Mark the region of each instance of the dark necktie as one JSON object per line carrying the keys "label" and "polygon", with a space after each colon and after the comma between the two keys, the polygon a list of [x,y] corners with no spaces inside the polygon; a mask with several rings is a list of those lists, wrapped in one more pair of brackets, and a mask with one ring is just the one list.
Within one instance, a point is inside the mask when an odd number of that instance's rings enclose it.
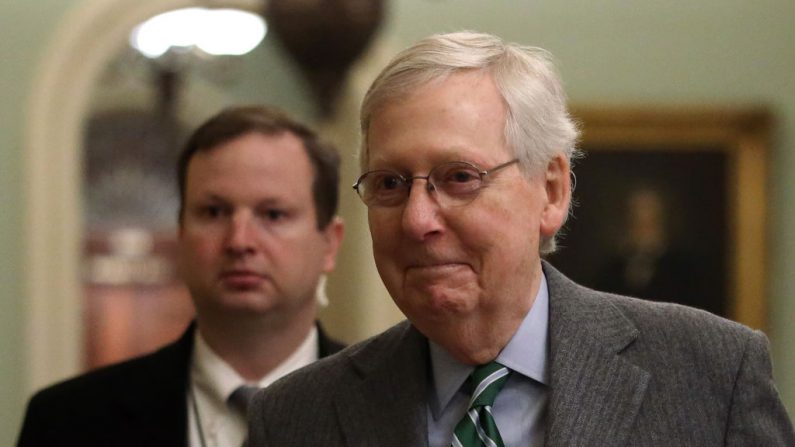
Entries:
{"label": "dark necktie", "polygon": [[[228,405],[232,408],[238,411],[248,420],[248,411],[252,400],[254,396],[260,389],[259,387],[250,385],[242,385],[235,389],[228,399]],[[246,447],[248,443],[245,438],[241,447]]]}
{"label": "dark necktie", "polygon": [[452,443],[452,447],[474,447],[478,446],[497,447],[505,447],[491,412],[491,408],[497,395],[507,380],[509,373],[509,369],[495,362],[476,367],[470,376],[470,380],[474,390],[471,397],[468,410],[459,423],[455,427]]}
{"label": "dark necktie", "polygon": [[249,407],[254,395],[259,389],[259,387],[248,385],[241,385],[233,391],[233,393],[229,396],[228,401],[229,406],[239,411],[243,415],[247,417]]}

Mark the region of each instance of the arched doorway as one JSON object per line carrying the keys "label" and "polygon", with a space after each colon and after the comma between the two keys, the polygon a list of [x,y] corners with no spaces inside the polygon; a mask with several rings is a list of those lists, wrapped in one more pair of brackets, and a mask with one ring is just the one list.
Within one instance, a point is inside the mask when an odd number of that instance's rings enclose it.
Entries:
{"label": "arched doorway", "polygon": [[259,1],[233,0],[204,1],[196,0],[86,0],[69,13],[56,31],[37,68],[28,105],[24,137],[26,193],[24,283],[27,307],[25,336],[26,340],[28,391],[80,371],[83,354],[81,263],[82,225],[80,189],[80,175],[82,139],[81,125],[88,112],[92,89],[107,64],[127,41],[130,30],[143,20],[164,11],[193,6],[231,6],[253,10],[260,6]]}

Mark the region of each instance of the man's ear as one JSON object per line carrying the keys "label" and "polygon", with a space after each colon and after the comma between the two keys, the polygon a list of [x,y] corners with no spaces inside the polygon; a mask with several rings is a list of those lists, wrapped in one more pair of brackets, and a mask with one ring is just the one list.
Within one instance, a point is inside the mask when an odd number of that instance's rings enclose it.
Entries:
{"label": "man's ear", "polygon": [[326,249],[323,255],[323,273],[329,273],[334,270],[336,263],[336,258],[344,236],[344,223],[340,217],[335,216],[327,226],[325,229],[321,230],[326,241]]}
{"label": "man's ear", "polygon": [[559,154],[548,163],[546,170],[544,174],[545,180],[546,203],[542,212],[540,222],[540,232],[542,236],[550,237],[554,236],[566,220],[569,211],[569,207],[571,199],[571,188],[570,163],[564,155]]}

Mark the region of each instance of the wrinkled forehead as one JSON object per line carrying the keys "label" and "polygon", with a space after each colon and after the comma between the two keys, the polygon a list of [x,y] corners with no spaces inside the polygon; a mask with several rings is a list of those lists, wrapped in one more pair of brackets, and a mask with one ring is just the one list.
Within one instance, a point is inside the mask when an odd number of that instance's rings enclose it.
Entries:
{"label": "wrinkled forehead", "polygon": [[[369,169],[374,155],[370,144],[373,139],[373,123],[382,119],[384,114],[390,114],[394,109],[403,107],[416,108],[418,102],[425,102],[421,105],[422,110],[435,109],[437,105],[442,109],[450,109],[451,104],[459,109],[469,104],[469,109],[476,108],[475,115],[491,116],[493,109],[486,107],[486,103],[494,104],[490,98],[485,98],[481,101],[465,101],[479,95],[482,96],[484,91],[478,87],[459,91],[455,97],[438,97],[435,93],[447,84],[460,84],[460,79],[470,79],[464,82],[479,82],[485,79],[496,88],[485,93],[493,96],[504,108],[505,116],[499,121],[499,126],[505,136],[508,108],[503,94],[490,71],[485,69],[465,69],[448,71],[408,82],[401,85],[384,87],[382,91],[368,97],[362,107],[361,136],[358,158],[361,172],[365,172]],[[428,95],[438,100],[428,103]]]}
{"label": "wrinkled forehead", "polygon": [[388,75],[383,79],[377,79],[366,95],[362,105],[360,118],[361,141],[359,155],[360,169],[364,172],[370,160],[369,135],[372,122],[388,107],[407,103],[412,100],[416,92],[426,87],[441,83],[455,71],[451,70],[430,71],[426,70],[407,70],[397,74]]}

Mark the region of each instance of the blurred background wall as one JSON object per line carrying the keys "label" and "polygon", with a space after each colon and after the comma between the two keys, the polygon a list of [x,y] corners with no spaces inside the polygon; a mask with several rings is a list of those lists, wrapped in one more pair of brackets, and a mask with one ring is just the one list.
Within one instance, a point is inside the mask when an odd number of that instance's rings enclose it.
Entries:
{"label": "blurred background wall", "polygon": [[[769,107],[776,119],[770,156],[768,334],[771,340],[776,380],[791,415],[795,410],[795,324],[795,229],[795,135],[795,36],[792,32],[795,4],[789,0],[720,0],[648,2],[562,0],[555,2],[520,0],[393,0],[387,3],[382,28],[364,58],[364,66],[355,68],[336,115],[330,120],[321,119],[306,106],[307,96],[290,70],[266,78],[274,84],[246,83],[224,101],[250,100],[274,102],[319,126],[340,145],[345,161],[341,212],[349,223],[342,268],[328,280],[331,305],[324,316],[331,332],[352,341],[376,332],[400,317],[390,305],[369,259],[369,240],[363,210],[347,187],[355,178],[356,114],[357,100],[383,59],[427,34],[465,29],[493,32],[508,40],[544,47],[555,55],[572,103],[593,105],[726,106],[760,104]],[[28,279],[28,245],[40,237],[30,225],[29,204],[32,193],[28,150],[29,130],[38,128],[27,120],[36,94],[32,89],[42,74],[36,71],[46,64],[75,14],[101,2],[85,0],[10,0],[0,3],[0,257],[0,431],[0,445],[11,445],[16,437],[26,401],[41,379],[33,378],[37,359],[28,352],[36,334],[30,327],[46,327],[50,317],[57,322],[60,314],[79,333],[80,309],[52,295],[53,309],[30,313],[35,301]],[[80,348],[64,347],[66,359],[55,358],[56,377],[80,370]],[[53,276],[79,274],[79,266],[63,264],[74,257],[57,257],[53,260],[41,260]],[[80,224],[76,212],[57,208],[80,203],[51,203],[53,216],[69,216],[69,222]],[[242,69],[248,78],[273,70],[266,57],[262,65]],[[47,141],[56,161],[62,141]],[[41,241],[59,240],[61,230],[41,235]],[[46,321],[30,322],[30,316],[43,314]],[[266,39],[264,51],[277,52]],[[64,247],[53,247],[53,253],[63,255]],[[63,116],[64,120],[80,121],[81,117]],[[79,234],[81,230],[68,227],[65,232]],[[80,59],[89,55],[60,55]]]}

